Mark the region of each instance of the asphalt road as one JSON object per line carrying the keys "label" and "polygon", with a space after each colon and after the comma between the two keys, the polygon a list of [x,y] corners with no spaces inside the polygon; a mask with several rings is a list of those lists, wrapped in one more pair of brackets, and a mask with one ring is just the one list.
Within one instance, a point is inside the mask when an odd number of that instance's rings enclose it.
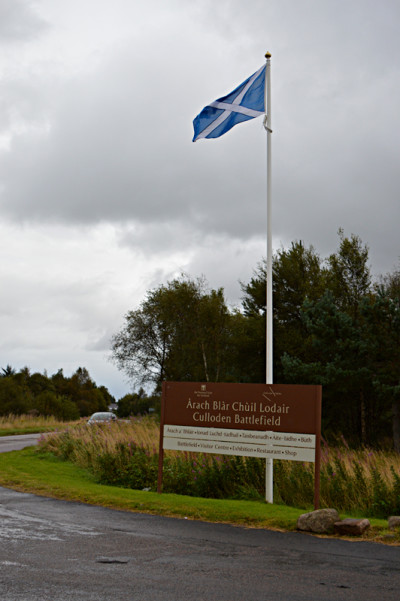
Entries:
{"label": "asphalt road", "polygon": [[301,533],[283,533],[124,512],[77,503],[60,501],[0,488],[0,598],[9,601],[242,601],[398,601],[400,593],[400,548],[364,542],[350,542],[333,539],[321,539]]}
{"label": "asphalt road", "polygon": [[14,450],[20,450],[26,447],[36,445],[38,440],[43,434],[26,434],[24,435],[0,436],[0,452],[6,452]]}

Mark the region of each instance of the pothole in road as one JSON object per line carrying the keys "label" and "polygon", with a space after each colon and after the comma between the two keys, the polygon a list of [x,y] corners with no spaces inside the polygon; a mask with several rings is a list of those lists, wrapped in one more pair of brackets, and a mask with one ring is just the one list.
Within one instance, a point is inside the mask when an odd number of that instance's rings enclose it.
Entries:
{"label": "pothole in road", "polygon": [[123,557],[100,557],[96,558],[96,563],[109,564],[127,564],[130,560],[129,558]]}

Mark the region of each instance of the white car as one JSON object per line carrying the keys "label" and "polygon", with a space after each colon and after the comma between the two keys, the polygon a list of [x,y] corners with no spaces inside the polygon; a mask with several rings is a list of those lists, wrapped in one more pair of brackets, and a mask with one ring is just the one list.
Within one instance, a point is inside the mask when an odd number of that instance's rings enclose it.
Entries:
{"label": "white car", "polygon": [[88,424],[98,424],[109,423],[117,420],[117,419],[114,413],[110,412],[95,412],[88,420]]}

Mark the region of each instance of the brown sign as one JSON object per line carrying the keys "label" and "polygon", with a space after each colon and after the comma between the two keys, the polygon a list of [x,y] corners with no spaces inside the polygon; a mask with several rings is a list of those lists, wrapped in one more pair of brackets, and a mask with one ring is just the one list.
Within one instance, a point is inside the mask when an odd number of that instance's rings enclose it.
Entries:
{"label": "brown sign", "polygon": [[299,385],[281,385],[221,383],[163,382],[163,410],[162,423],[168,425],[196,426],[200,427],[283,432],[307,434],[320,434],[321,408],[321,386]]}
{"label": "brown sign", "polygon": [[[162,488],[162,480],[164,448],[175,450],[190,450],[196,452],[213,452],[253,456],[276,456],[280,458],[299,459],[303,444],[307,446],[307,456],[301,460],[315,460],[314,508],[319,509],[321,404],[322,387],[307,385],[287,385],[173,382],[163,382],[159,454],[158,493]],[[265,437],[276,445],[262,445]],[[239,443],[232,443],[237,436]],[[311,436],[306,435],[315,435],[315,442]],[[296,434],[305,435],[299,438]],[[288,447],[289,442],[294,449]],[[281,435],[273,433],[286,433]]]}

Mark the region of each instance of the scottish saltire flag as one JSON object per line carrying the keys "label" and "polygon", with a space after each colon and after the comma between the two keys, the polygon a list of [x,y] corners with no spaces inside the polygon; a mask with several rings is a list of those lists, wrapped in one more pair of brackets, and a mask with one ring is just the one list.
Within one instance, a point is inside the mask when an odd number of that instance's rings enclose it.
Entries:
{"label": "scottish saltire flag", "polygon": [[237,124],[265,114],[265,74],[266,68],[265,65],[247,79],[231,93],[207,105],[193,121],[194,131],[193,142],[202,138],[216,138],[224,134]]}

